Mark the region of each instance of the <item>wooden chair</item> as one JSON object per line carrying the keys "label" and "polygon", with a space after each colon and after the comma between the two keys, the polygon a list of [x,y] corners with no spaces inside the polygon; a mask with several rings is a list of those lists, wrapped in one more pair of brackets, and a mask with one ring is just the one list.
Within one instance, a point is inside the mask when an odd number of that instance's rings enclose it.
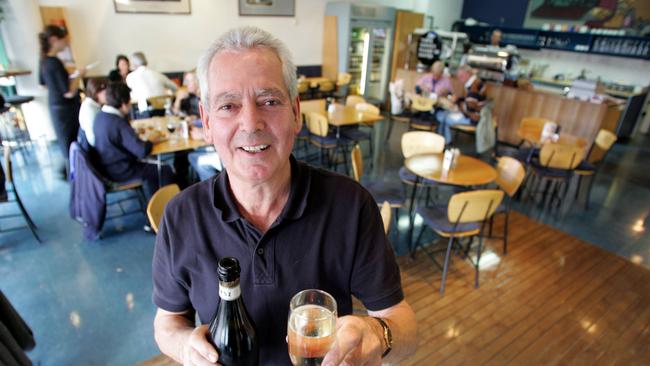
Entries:
{"label": "wooden chair", "polygon": [[303,151],[301,158],[309,161],[308,150],[309,138],[310,134],[307,127],[306,118],[306,113],[315,112],[323,115],[327,114],[325,106],[326,102],[324,99],[315,99],[313,100],[303,101],[301,100],[300,104],[300,108],[302,117],[303,125],[301,130],[295,139],[299,142],[298,146],[300,146]]}
{"label": "wooden chair", "polygon": [[160,188],[153,194],[147,206],[147,215],[152,228],[155,233],[157,233],[167,203],[176,195],[181,191],[177,184],[171,184]]}
{"label": "wooden chair", "polygon": [[357,104],[366,103],[366,101],[364,97],[357,95],[348,95],[345,101],[345,105],[351,107],[355,107]]}
{"label": "wooden chair", "polygon": [[[389,206],[389,212],[392,208],[395,212],[395,218],[399,218],[399,209],[403,206],[404,198],[403,190],[399,184],[393,184],[389,181],[380,180],[374,181],[367,181],[362,183],[362,177],[364,172],[362,155],[360,146],[357,143],[351,152],[351,156],[353,179],[364,186],[371,194],[377,203]],[[386,223],[383,224],[387,232],[388,229]],[[399,237],[399,230],[398,232],[398,239]]]}
{"label": "wooden chair", "polygon": [[[352,141],[356,144],[365,140],[368,142],[369,150],[369,156],[371,164],[371,169],[373,166],[373,143],[372,139],[374,128],[373,130],[374,122],[369,124],[363,124],[371,130],[369,131],[364,131],[360,129],[358,125],[352,126],[345,126],[341,128],[341,134]],[[350,99],[352,97],[358,97],[356,96],[349,96],[347,101],[353,100],[353,103],[345,106],[353,105],[358,112],[376,115],[381,115],[379,108],[371,104],[364,102],[354,102],[354,99]]]}
{"label": "wooden chair", "polygon": [[435,100],[421,96],[414,96],[411,102],[412,116],[409,123],[409,130],[418,130],[433,131],[436,125],[435,116],[431,113],[434,109]]}
{"label": "wooden chair", "polygon": [[[401,140],[401,148],[404,159],[420,154],[424,154],[443,153],[445,146],[445,141],[444,137],[433,132],[421,131],[408,131],[403,134]],[[412,173],[404,166],[402,166],[399,171],[399,176],[403,183],[410,185],[414,185],[416,180],[416,175]],[[434,184],[436,183],[430,180],[429,184]]]}
{"label": "wooden chair", "polygon": [[323,98],[332,97],[336,87],[335,83],[329,80],[327,80],[319,82],[318,89],[318,94],[319,98]]}
{"label": "wooden chair", "polygon": [[496,182],[498,186],[506,195],[505,202],[498,206],[494,216],[490,218],[489,235],[492,238],[493,217],[497,214],[503,213],[505,217],[504,221],[503,244],[503,254],[507,254],[509,216],[511,208],[512,199],[518,191],[522,184],[526,175],[525,169],[522,163],[518,160],[514,158],[505,156],[499,158],[497,168],[497,177]]}
{"label": "wooden chair", "polygon": [[351,74],[346,72],[340,72],[338,76],[336,83],[336,91],[333,96],[338,100],[342,101],[345,100],[349,93],[349,86],[351,79]]}
{"label": "wooden chair", "polygon": [[380,211],[384,227],[385,234],[388,235],[388,233],[390,229],[392,218],[392,211],[389,202],[385,201],[384,201],[381,207]]}
{"label": "wooden chair", "polygon": [[[479,270],[480,260],[483,244],[483,237],[482,233],[486,222],[490,219],[503,199],[504,192],[500,190],[478,190],[467,192],[457,193],[452,196],[446,209],[439,207],[419,207],[416,212],[421,216],[425,225],[429,227],[440,237],[448,239],[444,264],[442,268],[443,272],[440,293],[444,296],[445,285],[449,264],[450,254],[455,241],[459,239],[478,236],[479,242],[475,261],[468,255],[472,241],[470,241],[464,251],[466,258],[470,260],[475,268],[475,287],[479,287]],[[424,225],[413,248],[412,253],[416,251],[424,229]],[[436,264],[435,258],[430,255]]]}
{"label": "wooden chair", "polygon": [[334,133],[330,133],[329,128],[329,124],[326,116],[316,112],[309,112],[305,113],[307,128],[310,134],[309,141],[314,145],[320,149],[320,159],[321,165],[324,165],[324,160],[325,152],[328,151],[328,168],[335,168],[339,164],[336,160],[338,154],[339,148],[343,148],[343,161],[347,175],[348,170],[347,159],[345,155],[346,146],[350,145],[352,142],[342,135],[338,140]]}
{"label": "wooden chair", "polygon": [[[547,180],[546,186],[541,192],[543,193],[542,204],[546,201],[549,190],[551,191],[550,202],[557,198],[558,204],[561,204],[568,190],[570,181],[573,176],[575,170],[582,160],[584,155],[584,151],[582,147],[574,145],[567,145],[555,143],[547,143],[542,146],[539,154],[539,158],[531,161],[533,178],[537,178],[538,182],[532,185],[531,195],[538,193],[537,189],[542,180]],[[560,186],[564,185],[564,192],[560,194]]]}
{"label": "wooden chair", "polygon": [[304,81],[298,81],[297,88],[297,90],[301,100],[305,100],[313,98],[312,97],[309,83],[310,82],[302,80]]}
{"label": "wooden chair", "polygon": [[617,136],[613,133],[602,128],[597,135],[595,141],[585,159],[576,168],[575,173],[578,177],[578,185],[576,191],[576,198],[580,191],[580,189],[583,177],[588,176],[590,177],[589,183],[585,200],[585,209],[588,209],[591,191],[595,176],[600,168],[602,162],[611,148],[617,140]]}
{"label": "wooden chair", "polygon": [[154,110],[166,110],[167,107],[171,108],[173,97],[172,95],[163,95],[159,96],[156,96],[148,98],[147,97],[147,102],[151,109]]}
{"label": "wooden chair", "polygon": [[[37,242],[42,243],[37,233],[37,228],[24,206],[16,189],[15,183],[13,179],[13,173],[11,157],[11,148],[5,144],[4,149],[5,181],[7,193],[13,193],[14,198],[10,200],[8,196],[6,201],[2,203],[15,202],[19,209],[20,214],[8,214],[0,216],[0,218],[8,218],[22,216]],[[25,227],[18,227],[1,230],[4,231],[11,231],[20,229]]]}

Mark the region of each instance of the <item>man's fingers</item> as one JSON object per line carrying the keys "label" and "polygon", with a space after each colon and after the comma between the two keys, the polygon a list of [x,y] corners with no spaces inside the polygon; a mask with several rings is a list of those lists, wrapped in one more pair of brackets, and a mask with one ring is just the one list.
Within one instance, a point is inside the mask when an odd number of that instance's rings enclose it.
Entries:
{"label": "man's fingers", "polygon": [[206,336],[207,336],[208,328],[206,324],[195,329],[190,336],[188,340],[188,343],[191,349],[195,350],[204,360],[208,361],[210,362],[205,364],[213,364],[217,362],[218,358],[218,354],[215,348],[208,342]]}
{"label": "man's fingers", "polygon": [[[327,366],[330,365],[339,365],[348,357],[354,359],[358,358],[358,354],[361,349],[360,344],[362,340],[362,333],[355,327],[348,325],[342,325],[337,332],[337,338],[333,349],[329,351],[323,361],[323,365]],[[353,363],[348,363],[352,365]]]}
{"label": "man's fingers", "polygon": [[185,366],[191,365],[192,366],[215,366],[215,363],[211,362],[207,360],[200,354],[195,350],[190,350],[189,359],[189,365],[186,360]]}

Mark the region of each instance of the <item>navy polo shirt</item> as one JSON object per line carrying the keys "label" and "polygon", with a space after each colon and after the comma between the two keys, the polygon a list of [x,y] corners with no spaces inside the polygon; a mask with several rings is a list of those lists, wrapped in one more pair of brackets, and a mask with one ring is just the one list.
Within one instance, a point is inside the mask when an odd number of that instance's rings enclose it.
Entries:
{"label": "navy polo shirt", "polygon": [[385,235],[378,207],[372,196],[356,182],[347,177],[307,165],[291,157],[291,190],[286,206],[268,231],[264,235],[240,214],[229,187],[227,171],[184,190],[167,205],[157,238],[153,260],[153,300],[159,308],[173,312],[196,310],[202,323],[210,322],[219,304],[217,266],[220,257],[234,256],[240,261],[242,294],[245,305],[255,324],[260,344],[260,358],[263,365],[290,365],[285,338],[289,303],[292,296],[303,289],[316,288],[329,292],[337,300],[339,316],[352,314],[352,295],[361,300],[369,310],[381,310],[397,304],[403,299],[399,270],[392,248]]}

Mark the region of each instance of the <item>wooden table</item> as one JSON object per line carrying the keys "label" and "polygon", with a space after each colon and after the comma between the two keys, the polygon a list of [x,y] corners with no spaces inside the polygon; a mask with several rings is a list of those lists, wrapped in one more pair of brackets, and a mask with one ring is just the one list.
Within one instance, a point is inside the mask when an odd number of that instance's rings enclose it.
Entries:
{"label": "wooden table", "polygon": [[[190,138],[177,137],[176,139],[167,139],[154,143],[149,156],[155,156],[158,170],[159,185],[161,182],[162,156],[163,154],[179,152],[180,151],[193,150],[197,148],[209,145],[205,140],[197,140]],[[181,122],[181,118],[177,116],[166,116],[164,117],[155,117],[144,119],[133,120],[131,124],[133,128],[146,128],[150,126],[159,131],[163,131],[167,132],[167,125],[170,120],[177,125]],[[175,133],[178,134],[178,126]]]}
{"label": "wooden table", "polygon": [[[541,139],[541,129],[520,129],[516,132],[522,139],[537,148],[541,147],[545,141],[543,142]],[[585,148],[589,142],[584,138],[564,133],[560,133],[558,140],[551,142],[567,145],[574,145],[579,146]]]}
{"label": "wooden table", "polygon": [[0,73],[0,77],[11,77],[27,75],[31,74],[31,70],[23,70],[15,69],[13,70],[1,70]]}
{"label": "wooden table", "polygon": [[337,105],[332,112],[328,111],[327,115],[329,124],[338,128],[344,126],[357,125],[363,123],[374,123],[383,120],[384,116],[357,111],[355,107],[339,105]]}
{"label": "wooden table", "polygon": [[318,88],[320,83],[323,82],[327,81],[331,81],[330,79],[320,76],[322,77],[309,77],[302,79],[297,80],[300,81],[307,81],[309,84],[311,89],[312,88]]}
{"label": "wooden table", "polygon": [[467,187],[480,186],[488,184],[494,181],[497,177],[497,173],[496,169],[484,162],[478,159],[464,155],[459,156],[456,166],[444,174],[442,170],[443,154],[420,154],[405,159],[405,167],[411,172],[416,175],[416,180],[412,191],[409,216],[409,225],[408,244],[410,248],[411,255],[413,255],[415,247],[411,246],[414,222],[414,206],[417,187],[421,179],[428,179],[443,184]]}

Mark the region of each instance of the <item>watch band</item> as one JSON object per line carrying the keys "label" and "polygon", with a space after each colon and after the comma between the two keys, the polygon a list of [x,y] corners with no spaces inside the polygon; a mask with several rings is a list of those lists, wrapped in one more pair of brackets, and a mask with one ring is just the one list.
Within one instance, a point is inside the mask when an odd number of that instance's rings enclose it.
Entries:
{"label": "watch band", "polygon": [[378,317],[372,317],[377,320],[381,326],[383,330],[383,336],[384,342],[386,345],[386,350],[382,353],[382,358],[386,357],[389,354],[392,349],[392,345],[393,341],[392,338],[392,333],[389,326],[388,325],[384,320]]}

